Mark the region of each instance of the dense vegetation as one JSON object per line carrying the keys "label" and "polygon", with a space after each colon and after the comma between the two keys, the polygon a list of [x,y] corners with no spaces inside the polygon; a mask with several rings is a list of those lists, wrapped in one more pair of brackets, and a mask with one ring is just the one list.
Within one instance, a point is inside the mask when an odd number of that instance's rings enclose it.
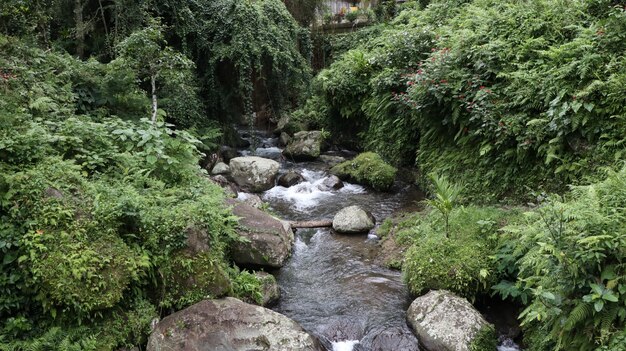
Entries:
{"label": "dense vegetation", "polygon": [[[322,2],[317,0],[247,0],[35,1],[7,0],[0,8],[0,350],[109,350],[144,345],[151,321],[207,297],[232,295],[259,302],[259,280],[230,263],[229,247],[236,240],[235,219],[223,204],[223,191],[207,179],[202,158],[230,139],[233,123],[283,120],[286,133],[312,128],[331,132],[333,143],[358,147],[363,154],[334,168],[334,172],[382,191],[391,189],[399,166],[416,166],[422,175],[417,181],[432,193],[423,210],[396,225],[394,238],[408,249],[401,263],[410,290],[416,295],[431,289],[449,289],[472,301],[490,294],[520,304],[524,341],[529,350],[624,350],[626,311],[625,253],[626,241],[626,7],[622,0],[455,0],[409,1],[400,12],[392,0],[375,9],[380,23],[348,35],[313,40],[308,28]],[[332,63],[311,80],[313,44],[326,45]],[[209,243],[208,247],[193,246],[194,237]],[[500,206],[502,198],[518,206]]]}
{"label": "dense vegetation", "polygon": [[[234,266],[229,259],[229,245],[240,238],[235,233],[235,218],[223,203],[224,192],[210,181],[200,166],[204,152],[213,152],[230,125],[268,105],[273,109],[268,114],[274,117],[295,101],[308,78],[306,29],[300,28],[279,0],[244,3],[239,1],[37,2],[7,1],[0,6],[0,218],[0,350],[107,350],[144,345],[152,320],[208,297],[232,295],[258,302],[261,281]],[[265,92],[261,97],[252,96],[254,91]]]}
{"label": "dense vegetation", "polygon": [[337,138],[356,138],[361,147],[377,152],[394,163],[414,164],[427,173],[433,171],[446,174],[466,185],[466,195],[485,200],[524,195],[529,187],[557,190],[623,158],[625,127],[625,90],[626,11],[622,3],[602,0],[576,1],[434,1],[424,9],[414,3],[397,16],[390,25],[368,30],[368,37],[355,36],[355,45],[319,74],[314,81],[315,94],[301,112],[334,133]]}

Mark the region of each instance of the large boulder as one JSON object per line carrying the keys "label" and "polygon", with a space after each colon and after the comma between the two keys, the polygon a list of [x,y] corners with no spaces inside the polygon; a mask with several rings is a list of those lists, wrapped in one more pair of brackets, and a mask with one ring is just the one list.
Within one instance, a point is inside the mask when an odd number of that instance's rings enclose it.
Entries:
{"label": "large boulder", "polygon": [[217,300],[205,300],[166,317],[157,324],[148,341],[147,350],[152,351],[174,350],[181,351],[244,351],[251,350],[284,351],[300,350],[307,351],[323,351],[318,341],[304,331],[300,325],[283,315],[260,306],[251,305],[234,298],[225,298]]}
{"label": "large boulder", "polygon": [[344,208],[337,213],[333,219],[332,226],[335,231],[341,233],[361,233],[368,232],[375,227],[375,219],[372,214],[357,206],[350,206],[345,208]]}
{"label": "large boulder", "polygon": [[470,351],[472,343],[480,342],[482,346],[488,344],[491,346],[484,346],[479,350],[491,351],[495,350],[495,333],[493,328],[471,304],[465,299],[457,296],[447,290],[434,290],[414,300],[407,312],[407,320],[426,349],[430,351]]}
{"label": "large boulder", "polygon": [[281,132],[279,138],[279,145],[284,146],[288,145],[291,140],[291,136],[288,134],[284,132]]}
{"label": "large boulder", "polygon": [[323,139],[322,133],[319,131],[302,131],[295,134],[283,152],[283,154],[287,157],[297,160],[310,160],[318,158],[320,155]]}
{"label": "large boulder", "polygon": [[232,245],[232,258],[238,265],[259,266],[264,266],[277,268],[282,267],[291,253],[294,237],[289,223],[281,221],[271,216],[265,212],[244,203],[229,200],[230,204],[234,205],[233,212],[239,218],[238,234],[247,240],[244,242],[238,242]]}
{"label": "large boulder", "polygon": [[252,192],[261,192],[269,189],[273,187],[280,166],[278,162],[269,159],[253,156],[247,156],[245,157],[237,157],[230,160],[230,167],[231,175],[237,184],[241,187]]}
{"label": "large boulder", "polygon": [[290,171],[284,174],[278,178],[278,185],[282,186],[287,188],[293,186],[302,182],[305,180],[303,176],[299,173],[295,171],[291,170]]}

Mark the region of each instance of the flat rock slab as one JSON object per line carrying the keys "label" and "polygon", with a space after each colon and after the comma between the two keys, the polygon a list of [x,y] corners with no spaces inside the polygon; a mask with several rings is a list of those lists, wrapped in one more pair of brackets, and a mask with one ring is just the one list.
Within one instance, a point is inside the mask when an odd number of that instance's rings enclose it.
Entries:
{"label": "flat rock slab", "polygon": [[295,350],[310,351],[323,351],[318,341],[304,331],[300,325],[285,316],[265,308],[245,303],[235,298],[225,298],[217,300],[205,300],[169,316],[160,321],[151,335],[148,342],[147,351],[247,351],[251,350],[268,351],[291,351]]}

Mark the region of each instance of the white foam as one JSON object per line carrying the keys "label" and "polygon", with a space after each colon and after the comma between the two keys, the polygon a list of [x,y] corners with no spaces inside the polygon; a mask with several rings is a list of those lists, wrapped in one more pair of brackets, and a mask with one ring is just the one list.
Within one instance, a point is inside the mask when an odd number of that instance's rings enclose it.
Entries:
{"label": "white foam", "polygon": [[305,169],[300,172],[305,180],[306,181],[288,188],[277,186],[271,189],[264,194],[264,197],[268,199],[280,199],[292,203],[294,209],[301,212],[317,206],[321,201],[321,200],[335,195],[330,189],[326,189],[322,183],[326,177],[324,172],[314,171]]}
{"label": "white foam", "polygon": [[497,347],[497,350],[500,351],[521,351],[521,349],[513,340],[509,339],[505,339],[500,346]]}
{"label": "white foam", "polygon": [[331,350],[336,351],[352,351],[355,345],[359,343],[359,340],[348,340],[344,341],[332,342],[333,349]]}
{"label": "white foam", "polygon": [[362,186],[354,184],[348,183],[344,183],[344,187],[340,188],[340,192],[344,193],[353,194],[361,194],[366,192],[366,189]]}
{"label": "white foam", "polygon": [[294,250],[297,252],[302,252],[308,248],[307,244],[298,237],[297,236],[294,245]]}

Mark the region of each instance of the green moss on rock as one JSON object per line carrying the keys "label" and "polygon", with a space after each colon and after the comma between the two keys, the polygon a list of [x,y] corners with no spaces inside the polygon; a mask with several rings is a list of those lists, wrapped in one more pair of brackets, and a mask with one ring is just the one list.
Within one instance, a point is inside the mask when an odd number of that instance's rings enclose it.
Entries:
{"label": "green moss on rock", "polygon": [[339,164],[331,168],[330,172],[342,179],[345,179],[370,186],[378,191],[387,191],[392,187],[395,180],[397,169],[384,161],[378,154],[371,152],[364,152],[353,159]]}
{"label": "green moss on rock", "polygon": [[497,335],[495,329],[492,325],[484,325],[480,330],[475,336],[472,340],[469,346],[469,351],[495,351],[497,348]]}

